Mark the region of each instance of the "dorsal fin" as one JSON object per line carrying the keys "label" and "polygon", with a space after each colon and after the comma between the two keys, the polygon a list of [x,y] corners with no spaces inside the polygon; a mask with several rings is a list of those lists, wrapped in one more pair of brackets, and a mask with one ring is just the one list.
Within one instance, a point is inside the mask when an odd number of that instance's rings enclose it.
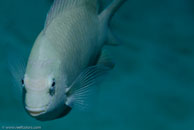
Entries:
{"label": "dorsal fin", "polygon": [[97,8],[97,0],[54,0],[53,4],[49,12],[48,12],[45,24],[45,28],[51,23],[53,19],[57,16],[67,8],[70,8],[78,5],[82,5],[84,4],[88,6],[89,5],[94,7]]}

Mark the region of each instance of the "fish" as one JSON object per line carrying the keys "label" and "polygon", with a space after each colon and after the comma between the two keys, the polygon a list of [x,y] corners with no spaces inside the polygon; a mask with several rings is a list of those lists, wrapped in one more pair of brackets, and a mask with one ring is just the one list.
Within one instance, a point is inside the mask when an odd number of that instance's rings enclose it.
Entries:
{"label": "fish", "polygon": [[[92,92],[104,75],[114,68],[115,64],[103,46],[110,45],[114,46],[118,44],[116,39],[110,29],[110,22],[112,18],[117,11],[126,0],[113,0],[110,5],[100,12],[98,10],[98,0],[54,0],[53,4],[50,9],[47,15],[44,27],[36,39],[32,48],[30,54],[26,63],[24,71],[18,70],[18,72],[13,72],[14,70],[12,67],[12,73],[20,83],[22,87],[22,96],[24,108],[29,115],[34,118],[41,121],[47,121],[61,118],[65,116],[75,107],[83,109],[87,106],[86,100],[89,99]],[[23,71],[23,74],[19,73]]]}

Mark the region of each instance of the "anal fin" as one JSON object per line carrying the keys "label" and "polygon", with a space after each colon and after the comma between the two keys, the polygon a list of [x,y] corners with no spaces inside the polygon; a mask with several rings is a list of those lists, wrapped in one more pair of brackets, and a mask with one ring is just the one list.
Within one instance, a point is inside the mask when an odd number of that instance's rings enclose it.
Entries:
{"label": "anal fin", "polygon": [[97,63],[98,65],[102,65],[108,67],[108,68],[113,69],[115,65],[114,61],[113,63],[111,56],[110,58],[110,55],[107,50],[103,49],[102,50],[100,56]]}
{"label": "anal fin", "polygon": [[107,36],[107,39],[105,45],[116,46],[118,46],[120,42],[119,38],[115,36],[115,34],[109,29]]}

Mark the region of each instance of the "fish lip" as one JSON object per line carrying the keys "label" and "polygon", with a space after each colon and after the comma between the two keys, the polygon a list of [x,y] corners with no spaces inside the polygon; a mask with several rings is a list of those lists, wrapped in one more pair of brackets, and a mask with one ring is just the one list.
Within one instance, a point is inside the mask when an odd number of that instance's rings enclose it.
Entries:
{"label": "fish lip", "polygon": [[35,117],[40,115],[44,113],[46,111],[33,112],[35,111],[28,111],[30,115]]}
{"label": "fish lip", "polygon": [[25,107],[27,111],[30,115],[34,117],[37,116],[41,115],[45,113],[46,113],[46,112],[45,108],[32,108],[27,106]]}

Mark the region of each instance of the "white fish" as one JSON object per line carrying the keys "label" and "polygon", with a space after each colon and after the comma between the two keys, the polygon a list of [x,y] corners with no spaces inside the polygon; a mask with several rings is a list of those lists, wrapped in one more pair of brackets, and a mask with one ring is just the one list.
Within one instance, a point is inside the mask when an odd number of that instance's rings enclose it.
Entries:
{"label": "white fish", "polygon": [[126,0],[114,0],[105,10],[98,14],[97,4],[98,0],[55,0],[47,16],[45,26],[39,35],[35,42],[30,54],[24,76],[22,80],[24,105],[27,112],[33,117],[39,120],[51,120],[65,116],[73,107],[77,106],[83,108],[85,105],[85,101],[88,97],[93,87],[98,81],[99,78],[114,67],[114,63],[107,57],[105,51],[101,50],[105,44],[114,45],[109,41],[116,41],[109,30],[109,24],[112,17],[118,9]]}

